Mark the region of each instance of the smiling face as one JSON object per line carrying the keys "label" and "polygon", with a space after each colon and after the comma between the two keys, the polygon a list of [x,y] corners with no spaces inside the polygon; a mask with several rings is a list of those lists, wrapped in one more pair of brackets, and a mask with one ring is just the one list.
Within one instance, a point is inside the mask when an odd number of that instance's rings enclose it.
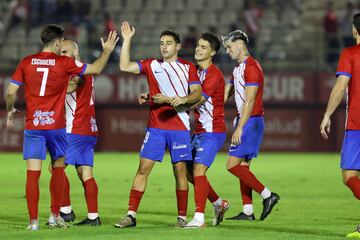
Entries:
{"label": "smiling face", "polygon": [[177,56],[177,55],[181,47],[181,45],[175,42],[175,38],[169,35],[163,35],[160,39],[160,51],[162,56],[164,60],[170,60],[178,57]]}
{"label": "smiling face", "polygon": [[211,46],[209,42],[201,38],[198,41],[195,51],[195,60],[199,62],[210,58],[214,56],[216,52],[211,48]]}

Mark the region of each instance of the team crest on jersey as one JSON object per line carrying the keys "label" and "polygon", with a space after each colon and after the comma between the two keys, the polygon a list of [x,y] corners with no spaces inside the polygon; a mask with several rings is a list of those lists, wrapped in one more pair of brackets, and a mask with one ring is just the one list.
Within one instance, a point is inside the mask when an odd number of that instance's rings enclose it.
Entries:
{"label": "team crest on jersey", "polygon": [[77,60],[75,60],[75,63],[77,67],[82,67],[83,65],[83,63]]}
{"label": "team crest on jersey", "polygon": [[33,122],[34,126],[42,125],[41,126],[47,125],[51,125],[55,123],[55,120],[52,118],[54,114],[54,111],[47,111],[43,112],[40,110],[36,110],[34,114],[33,113],[34,118]]}

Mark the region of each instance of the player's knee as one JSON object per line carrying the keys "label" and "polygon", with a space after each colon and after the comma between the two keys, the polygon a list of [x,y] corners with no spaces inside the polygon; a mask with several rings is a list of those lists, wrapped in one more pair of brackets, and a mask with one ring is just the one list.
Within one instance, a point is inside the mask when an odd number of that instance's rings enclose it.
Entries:
{"label": "player's knee", "polygon": [[137,172],[138,175],[144,176],[148,176],[150,172],[150,169],[146,167],[139,167],[138,171]]}

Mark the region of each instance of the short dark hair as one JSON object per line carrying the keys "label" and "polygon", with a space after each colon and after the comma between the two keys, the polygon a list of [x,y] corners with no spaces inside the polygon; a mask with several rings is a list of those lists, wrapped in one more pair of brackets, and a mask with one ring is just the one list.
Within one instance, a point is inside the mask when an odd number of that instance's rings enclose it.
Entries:
{"label": "short dark hair", "polygon": [[247,45],[249,44],[249,40],[247,34],[244,32],[240,30],[236,30],[229,33],[225,36],[223,36],[223,40],[224,44],[225,42],[231,40],[229,41],[233,42],[237,40],[241,40]]}
{"label": "short dark hair", "polygon": [[215,34],[208,32],[206,32],[201,34],[201,39],[202,39],[210,43],[210,48],[216,52],[220,49],[220,45],[221,45],[219,37]]}
{"label": "short dark hair", "polygon": [[44,27],[41,32],[41,39],[44,45],[46,45],[53,41],[54,40],[60,38],[64,38],[64,29],[58,25],[54,24],[49,24]]}
{"label": "short dark hair", "polygon": [[358,33],[360,34],[360,13],[358,13],[354,15],[353,18],[353,24]]}
{"label": "short dark hair", "polygon": [[177,44],[179,44],[181,41],[179,33],[175,32],[177,31],[170,30],[166,30],[162,32],[160,36],[160,38],[163,36],[172,36]]}

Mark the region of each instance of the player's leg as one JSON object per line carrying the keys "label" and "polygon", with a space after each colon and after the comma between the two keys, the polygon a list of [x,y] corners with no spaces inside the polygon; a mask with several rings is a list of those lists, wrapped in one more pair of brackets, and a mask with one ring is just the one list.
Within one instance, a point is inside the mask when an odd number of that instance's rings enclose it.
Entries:
{"label": "player's leg", "polygon": [[[261,215],[260,220],[264,220],[266,218],[280,198],[276,193],[273,193],[261,183],[244,163],[244,162],[249,161],[253,158],[257,156],[261,144],[263,133],[264,125],[262,117],[251,117],[248,121],[244,127],[241,144],[235,146],[231,146],[229,152],[229,157],[227,163],[227,167],[228,171],[237,177],[245,184],[250,188],[260,194],[263,199],[263,210]],[[244,214],[240,213],[239,215],[229,219],[239,220],[243,220]],[[252,220],[249,218],[245,218],[245,220]]]}
{"label": "player's leg", "polygon": [[148,177],[156,161],[161,162],[165,153],[165,148],[166,144],[164,135],[160,129],[148,128],[147,132],[145,136],[143,144],[141,148],[140,157],[140,161],[139,166],[133,181],[132,187],[130,191],[128,210],[127,214],[118,221],[114,226],[118,228],[132,227],[136,227],[136,213],[145,190],[147,185]]}
{"label": "player's leg", "polygon": [[46,151],[45,138],[40,131],[32,130],[24,130],[23,154],[23,158],[27,161],[27,167],[26,190],[26,197],[30,223],[28,227],[29,230],[39,230],[38,216],[39,190],[39,179],[41,172],[42,165],[42,161],[46,159]]}
{"label": "player's leg", "polygon": [[46,131],[45,135],[46,139],[46,146],[49,152],[52,162],[52,173],[50,181],[51,203],[51,213],[49,219],[49,227],[68,228],[69,226],[60,216],[60,208],[62,201],[64,193],[65,181],[65,167],[64,158],[67,145],[66,138],[66,133],[65,129],[58,129],[56,130],[50,130]]}
{"label": "player's leg", "polygon": [[77,169],[78,174],[81,179],[84,189],[84,193],[86,201],[88,213],[87,218],[80,222],[75,225],[101,226],[101,221],[98,212],[98,188],[97,184],[93,175],[93,167],[91,166],[81,165],[83,166],[78,166]]}
{"label": "player's leg", "polygon": [[192,161],[192,156],[190,138],[190,131],[182,131],[162,130],[166,136],[166,143],[170,153],[171,159],[173,166],[173,170],[176,182],[176,193],[178,213],[176,227],[182,227],[186,224],[186,220],[188,201],[188,190],[187,171],[186,162]]}
{"label": "player's leg", "polygon": [[342,170],[343,181],[346,186],[350,189],[355,197],[360,200],[360,181],[359,177],[360,163],[359,159],[360,157],[360,131],[346,131],[343,142],[341,154],[341,162],[340,166]]}

